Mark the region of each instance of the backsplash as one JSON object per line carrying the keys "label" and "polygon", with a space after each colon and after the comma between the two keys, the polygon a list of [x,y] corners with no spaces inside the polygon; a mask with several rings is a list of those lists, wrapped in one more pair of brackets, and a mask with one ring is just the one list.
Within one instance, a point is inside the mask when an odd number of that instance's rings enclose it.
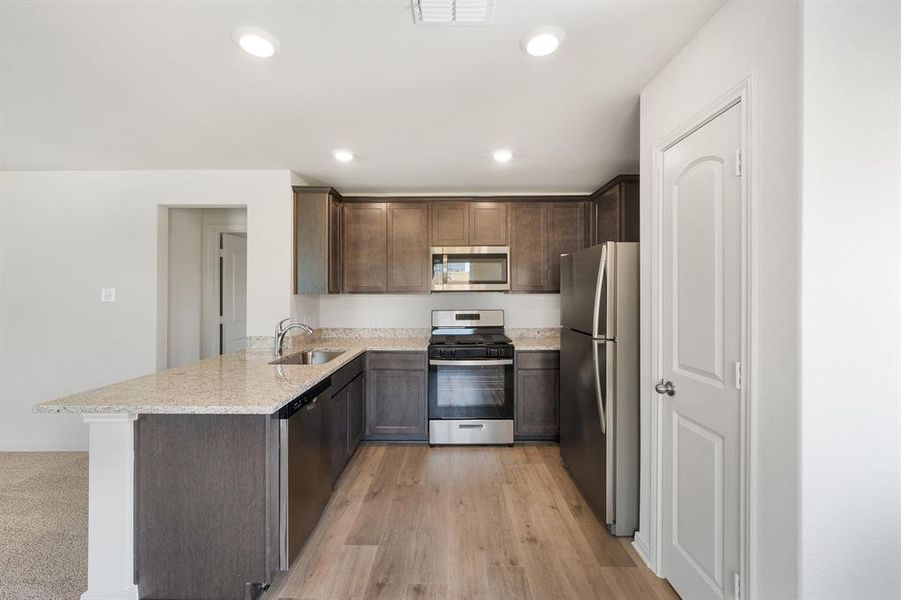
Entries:
{"label": "backsplash", "polygon": [[[295,348],[308,347],[317,340],[336,339],[355,339],[428,338],[430,334],[430,328],[324,328],[315,330],[313,334],[299,334],[286,337],[284,352],[288,353]],[[531,328],[515,328],[507,327],[504,332],[513,339],[529,339],[559,336],[559,327]],[[248,336],[246,346],[250,350],[272,350],[274,346],[274,336]]]}
{"label": "backsplash", "polygon": [[430,329],[426,328],[324,328],[317,331],[321,338],[349,338],[353,339],[368,338],[426,338],[430,336]]}

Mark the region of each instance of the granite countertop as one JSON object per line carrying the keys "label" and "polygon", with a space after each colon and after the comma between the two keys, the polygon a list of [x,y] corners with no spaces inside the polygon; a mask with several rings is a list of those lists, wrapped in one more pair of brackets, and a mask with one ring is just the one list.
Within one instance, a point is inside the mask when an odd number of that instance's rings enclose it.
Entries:
{"label": "granite countertop", "polygon": [[[426,351],[428,344],[428,337],[323,337],[292,348],[287,355],[309,348],[346,351],[325,365],[269,365],[273,355],[269,349],[252,349],[224,355],[39,404],[33,409],[37,413],[105,414],[272,414],[295,398],[367,351]],[[559,350],[559,335],[511,336],[517,351]]]}
{"label": "granite countertop", "polygon": [[[268,365],[273,358],[271,350],[247,350],[216,357],[35,405],[34,413],[113,414],[271,414],[345,365],[368,350],[401,351],[426,351],[428,338],[400,338],[344,339],[331,338],[312,341],[308,346],[320,349],[342,349],[346,351],[334,360],[322,365]],[[303,347],[294,347],[288,354],[300,351]]]}
{"label": "granite countertop", "polygon": [[559,335],[549,335],[533,337],[511,337],[516,351],[558,351],[560,348],[560,339]]}

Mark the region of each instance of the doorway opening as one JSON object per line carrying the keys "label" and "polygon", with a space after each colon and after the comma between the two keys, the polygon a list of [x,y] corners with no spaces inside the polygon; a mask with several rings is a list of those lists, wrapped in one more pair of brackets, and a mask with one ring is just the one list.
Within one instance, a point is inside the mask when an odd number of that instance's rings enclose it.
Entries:
{"label": "doorway opening", "polygon": [[161,262],[161,270],[165,270],[165,302],[161,317],[165,324],[165,361],[160,361],[163,368],[171,368],[226,353],[243,350],[246,342],[247,270],[247,207],[225,208],[168,207],[166,223],[166,260]]}

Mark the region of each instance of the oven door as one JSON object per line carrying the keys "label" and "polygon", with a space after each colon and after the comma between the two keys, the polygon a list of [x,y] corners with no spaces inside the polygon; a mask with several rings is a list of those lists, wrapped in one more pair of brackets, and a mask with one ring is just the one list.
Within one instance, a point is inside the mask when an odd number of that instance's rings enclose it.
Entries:
{"label": "oven door", "polygon": [[509,246],[487,246],[483,247],[432,247],[432,291],[510,291],[510,281]]}
{"label": "oven door", "polygon": [[459,360],[429,359],[429,419],[435,420],[448,419],[513,419],[514,377],[513,358],[495,359]]}

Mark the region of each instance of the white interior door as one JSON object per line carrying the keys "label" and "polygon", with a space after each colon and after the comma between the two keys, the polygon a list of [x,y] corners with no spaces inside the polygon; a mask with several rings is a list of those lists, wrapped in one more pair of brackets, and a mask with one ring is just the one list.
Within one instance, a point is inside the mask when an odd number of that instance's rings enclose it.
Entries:
{"label": "white interior door", "polygon": [[247,251],[246,237],[241,234],[222,233],[222,247],[223,251],[222,262],[221,296],[222,316],[222,353],[244,350],[246,343],[246,299]]}
{"label": "white interior door", "polygon": [[661,542],[663,574],[683,598],[694,600],[733,598],[736,573],[740,573],[740,407],[739,374],[742,342],[741,287],[742,200],[737,151],[741,148],[741,106],[737,104],[663,152],[662,299],[660,386],[672,384],[674,395],[662,393],[662,449]]}

